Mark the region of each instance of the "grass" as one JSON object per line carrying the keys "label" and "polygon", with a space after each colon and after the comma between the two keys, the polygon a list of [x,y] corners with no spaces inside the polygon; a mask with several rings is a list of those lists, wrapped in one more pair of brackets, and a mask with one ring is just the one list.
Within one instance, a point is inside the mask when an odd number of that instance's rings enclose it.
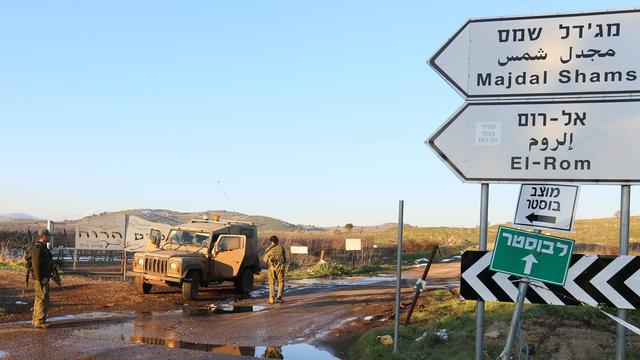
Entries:
{"label": "grass", "polygon": [[15,272],[25,272],[25,264],[24,260],[20,259],[16,259],[8,256],[4,254],[4,253],[0,251],[0,269],[7,270]]}
{"label": "grass", "polygon": [[[462,301],[456,296],[445,290],[428,292],[428,303],[413,313],[412,321],[413,325],[401,328],[398,354],[393,354],[391,345],[382,345],[376,338],[382,335],[393,335],[393,327],[383,327],[370,330],[364,334],[351,349],[349,358],[354,360],[375,359],[422,359],[465,360],[474,358],[475,324],[476,301]],[[527,331],[536,326],[551,331],[558,323],[581,328],[585,333],[592,329],[608,332],[606,337],[614,341],[615,333],[615,323],[594,309],[584,307],[572,306],[525,305],[522,315],[523,331]],[[485,332],[493,325],[500,324],[500,329],[507,329],[515,304],[508,303],[486,302],[485,307]],[[502,338],[485,342],[486,358],[495,359],[501,352],[504,346],[505,330],[501,330]],[[627,352],[632,359],[640,355],[638,346],[627,346]],[[629,311],[629,321],[637,325],[640,320],[639,311]],[[444,340],[437,336],[436,331],[446,328],[448,339]],[[603,349],[602,358],[605,358],[615,351],[613,347]],[[419,341],[415,340],[426,332],[428,334]],[[525,334],[525,338],[536,339],[533,335]]]}

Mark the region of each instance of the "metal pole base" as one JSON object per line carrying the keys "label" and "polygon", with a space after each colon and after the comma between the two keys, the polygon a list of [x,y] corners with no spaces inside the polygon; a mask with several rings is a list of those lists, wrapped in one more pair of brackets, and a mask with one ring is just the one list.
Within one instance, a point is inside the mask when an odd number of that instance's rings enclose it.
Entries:
{"label": "metal pole base", "polygon": [[527,279],[521,279],[520,281],[517,301],[512,318],[509,332],[506,344],[504,349],[501,355],[501,360],[510,360],[511,358],[512,348],[515,341],[517,329],[519,325],[520,316],[523,306],[525,298],[529,283]]}

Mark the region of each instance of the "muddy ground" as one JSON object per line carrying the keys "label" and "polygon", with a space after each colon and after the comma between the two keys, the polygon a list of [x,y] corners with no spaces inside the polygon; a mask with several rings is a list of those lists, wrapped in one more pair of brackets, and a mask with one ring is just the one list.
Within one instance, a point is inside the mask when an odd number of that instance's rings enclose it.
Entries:
{"label": "muddy ground", "polygon": [[[362,333],[370,328],[393,323],[392,312],[395,295],[395,283],[392,277],[354,278],[331,281],[303,280],[287,282],[285,304],[268,305],[264,285],[260,283],[250,297],[239,298],[230,284],[217,285],[202,291],[196,301],[183,301],[179,289],[154,287],[151,294],[143,296],[135,293],[132,283],[77,275],[64,276],[62,289],[52,284],[51,291],[52,308],[48,314],[53,325],[49,330],[32,329],[30,325],[33,289],[24,287],[24,274],[0,270],[0,304],[6,311],[0,314],[0,359],[45,358],[78,358],[91,359],[114,358],[211,358],[222,359],[240,356],[260,357],[272,347],[281,348],[285,358],[325,359],[346,358],[348,349]],[[448,264],[437,264],[432,267],[433,283],[456,279],[460,263]],[[411,281],[407,281],[402,293],[405,302],[412,298],[413,292]],[[422,267],[403,273],[403,278],[417,278],[422,274]],[[211,310],[210,304],[231,304],[235,310]]]}
{"label": "muddy ground", "polygon": [[[0,270],[0,320],[0,359],[220,359],[259,358],[270,352],[281,350],[285,359],[323,360],[332,359],[348,359],[348,350],[366,330],[376,327],[393,325],[393,308],[395,296],[395,282],[392,275],[323,281],[310,279],[287,282],[284,304],[271,305],[267,304],[265,284],[259,284],[250,297],[239,298],[231,284],[221,284],[202,291],[196,301],[183,301],[179,289],[154,287],[151,294],[142,296],[135,292],[131,283],[114,278],[110,280],[78,275],[68,275],[63,278],[63,289],[53,285],[51,293],[52,307],[49,313],[52,328],[48,330],[33,329],[30,325],[33,290],[24,286],[24,274]],[[528,342],[536,348],[532,359],[612,359],[615,346],[615,324],[591,319],[586,323],[574,320],[569,316],[561,319],[545,318],[523,321],[522,329]],[[460,262],[433,264],[429,276],[429,284],[456,286]],[[503,346],[508,328],[507,323],[493,323],[486,326],[486,345]],[[404,304],[408,304],[413,295],[413,280],[403,281],[402,295]],[[637,335],[628,334],[628,351],[638,355]],[[418,308],[427,309],[436,301],[426,293],[421,296]],[[415,279],[422,276],[423,267],[403,272],[403,279]],[[219,305],[215,311],[210,304]]]}

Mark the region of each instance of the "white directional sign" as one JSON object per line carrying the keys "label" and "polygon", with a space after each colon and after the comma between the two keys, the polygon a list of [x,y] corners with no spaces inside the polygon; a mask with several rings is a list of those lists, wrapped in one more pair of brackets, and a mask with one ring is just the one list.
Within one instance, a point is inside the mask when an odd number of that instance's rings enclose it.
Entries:
{"label": "white directional sign", "polygon": [[471,182],[516,183],[542,181],[553,181],[583,183],[631,184],[640,182],[640,147],[640,99],[600,100],[548,102],[466,103],[427,140],[428,144],[462,181]]}
{"label": "white directional sign", "polygon": [[640,9],[617,11],[474,19],[467,21],[457,33],[434,54],[429,64],[454,87],[464,98],[474,98],[552,95],[640,93],[640,48],[636,46],[640,32]]}
{"label": "white directional sign", "polygon": [[306,246],[291,246],[290,249],[290,253],[293,254],[308,254],[308,247]]}
{"label": "white directional sign", "polygon": [[348,251],[360,251],[361,249],[361,239],[345,239],[345,249]]}
{"label": "white directional sign", "polygon": [[521,188],[514,221],[512,225],[522,226],[537,229],[545,229],[566,232],[571,232],[573,227],[575,210],[579,190],[579,186],[575,185],[539,184],[523,184]]}

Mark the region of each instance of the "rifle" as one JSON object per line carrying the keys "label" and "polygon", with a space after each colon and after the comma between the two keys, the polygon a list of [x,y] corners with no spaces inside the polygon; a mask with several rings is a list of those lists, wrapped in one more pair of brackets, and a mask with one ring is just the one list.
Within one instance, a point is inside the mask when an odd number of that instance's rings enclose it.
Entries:
{"label": "rifle", "polygon": [[51,280],[55,283],[64,291],[64,288],[61,283],[61,276],[58,269],[57,265],[52,263],[51,268]]}
{"label": "rifle", "polygon": [[[32,273],[31,260],[31,255],[30,254],[29,258],[25,264],[26,269],[25,276],[25,283],[27,287],[29,285],[29,281],[30,273]],[[27,232],[29,242],[24,248],[25,254],[26,256],[27,247],[31,247],[33,242],[30,230],[29,228]]]}

